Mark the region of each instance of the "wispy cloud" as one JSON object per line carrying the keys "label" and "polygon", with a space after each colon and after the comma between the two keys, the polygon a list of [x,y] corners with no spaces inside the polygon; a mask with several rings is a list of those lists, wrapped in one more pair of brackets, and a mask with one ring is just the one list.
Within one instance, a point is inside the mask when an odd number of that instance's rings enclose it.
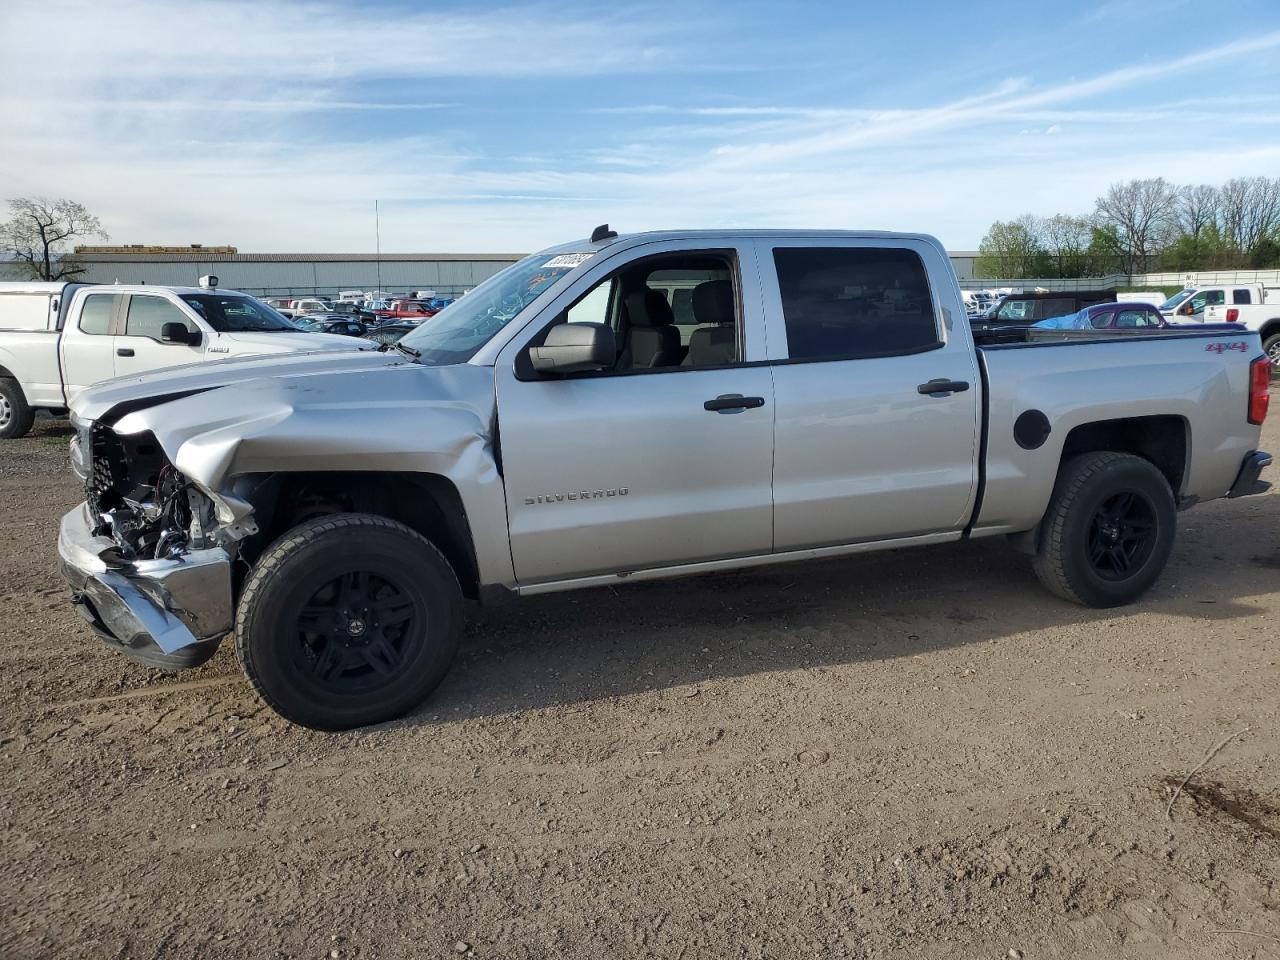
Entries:
{"label": "wispy cloud", "polygon": [[[67,194],[90,204],[122,242],[228,242],[268,249],[365,249],[372,245],[371,201],[382,200],[384,249],[520,249],[574,236],[605,219],[629,229],[669,226],[857,226],[931,230],[956,246],[973,247],[989,220],[1030,210],[1086,209],[1108,181],[1141,174],[1199,181],[1280,169],[1280,95],[1274,95],[1280,32],[1260,33],[1108,69],[1109,57],[1047,63],[1018,61],[1015,74],[979,83],[968,73],[915,56],[920,81],[909,94],[864,78],[896,75],[901,48],[862,40],[861,50],[887,50],[881,71],[789,62],[749,23],[714,47],[705,38],[728,33],[731,19],[713,10],[564,4],[414,8],[325,1],[295,3],[129,0],[108,4],[71,1],[64,16],[77,24],[53,56],[41,44],[18,45],[0,65],[0,113],[7,118],[0,177],[9,192]],[[34,0],[0,0],[0,30],[15,37],[47,34],[49,11]],[[1151,137],[1206,121],[1250,131],[1244,143],[1205,137]],[[1239,96],[1224,83],[1245,63],[1264,74]]]}

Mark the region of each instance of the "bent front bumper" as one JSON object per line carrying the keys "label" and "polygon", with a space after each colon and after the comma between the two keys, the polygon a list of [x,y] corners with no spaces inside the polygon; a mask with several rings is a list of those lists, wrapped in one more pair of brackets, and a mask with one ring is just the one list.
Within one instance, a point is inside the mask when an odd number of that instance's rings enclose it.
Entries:
{"label": "bent front bumper", "polygon": [[1260,479],[1260,474],[1262,470],[1271,465],[1273,459],[1271,454],[1260,451],[1254,451],[1245,457],[1238,475],[1227,496],[1231,498],[1235,498],[1264,493],[1270,488],[1271,484]]}
{"label": "bent front bumper", "polygon": [[87,505],[82,504],[62,517],[58,548],[62,574],[71,587],[76,608],[100,637],[134,658],[153,666],[180,667],[200,648],[216,642],[233,628],[230,554],[219,548],[195,550],[171,560],[143,560],[124,566],[109,566],[99,557],[103,551],[116,546],[109,538],[93,536]]}

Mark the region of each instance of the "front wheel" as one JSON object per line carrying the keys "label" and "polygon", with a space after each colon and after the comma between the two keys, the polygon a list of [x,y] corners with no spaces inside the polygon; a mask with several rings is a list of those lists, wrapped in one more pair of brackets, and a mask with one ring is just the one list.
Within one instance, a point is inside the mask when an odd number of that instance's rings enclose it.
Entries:
{"label": "front wheel", "polygon": [[236,651],[246,675],[267,704],[291,722],[321,730],[345,729],[395,719],[418,705],[442,680],[456,652],[463,618],[461,591],[452,567],[430,542],[400,522],[368,514],[339,514],[317,518],[288,531],[265,552],[246,581],[237,612]]}
{"label": "front wheel", "polygon": [[1177,513],[1173,493],[1164,475],[1151,462],[1133,455],[1111,452],[1100,452],[1080,455],[1066,462],[1060,470],[1048,510],[1042,520],[1034,566],[1039,579],[1051,591],[1065,599],[1090,607],[1111,607],[1129,603],[1146,591],[1161,573],[1171,553],[1175,535]]}

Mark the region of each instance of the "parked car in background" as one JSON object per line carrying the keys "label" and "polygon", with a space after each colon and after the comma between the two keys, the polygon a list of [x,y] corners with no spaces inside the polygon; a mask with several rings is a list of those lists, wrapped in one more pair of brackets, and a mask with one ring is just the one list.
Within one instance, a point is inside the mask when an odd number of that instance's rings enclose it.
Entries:
{"label": "parked car in background", "polygon": [[262,302],[286,317],[292,319],[294,315],[294,311],[292,307],[293,298],[269,297],[271,298],[260,298]]}
{"label": "parked car in background", "polygon": [[280,314],[251,296],[228,290],[146,285],[91,285],[68,283],[0,283],[0,439],[20,437],[30,429],[36,409],[60,410],[70,404],[80,392],[104,380],[149,372],[157,369],[240,356],[354,348],[351,338],[303,332]]}
{"label": "parked car in background", "polygon": [[336,313],[307,315],[299,320],[301,329],[308,332],[332,334],[351,337],[363,337],[368,330],[367,325],[354,317]]}
{"label": "parked car in background", "polygon": [[373,316],[380,321],[402,319],[416,319],[421,320],[429,318],[438,311],[432,309],[424,302],[412,300],[397,300],[391,302],[386,308],[373,310]]}
{"label": "parked car in background", "polygon": [[1175,322],[1192,322],[1204,320],[1206,308],[1214,306],[1233,306],[1280,305],[1280,287],[1268,287],[1259,283],[1238,283],[1187,287],[1160,305],[1160,311]]}
{"label": "parked car in background", "polygon": [[[1095,331],[1083,342],[1037,342],[1026,328],[972,334],[945,249],[931,236],[879,232],[679,231],[621,236],[606,229],[515,263],[385,352],[239,360],[207,370],[179,369],[104,385],[77,398],[74,461],[88,499],[63,517],[57,550],[75,602],[96,633],[127,655],[167,668],[201,664],[233,633],[240,665],[265,703],[293,722],[329,730],[385,721],[411,710],[442,681],[458,648],[467,597],[477,602],[981,537],[1008,537],[1055,596],[1090,607],[1131,603],[1158,579],[1173,549],[1180,508],[1216,498],[1260,493],[1270,456],[1258,450],[1270,371],[1255,334],[1178,328],[1131,332]],[[701,275],[680,322],[664,290]]]}
{"label": "parked car in background", "polygon": [[333,303],[327,300],[318,298],[297,298],[290,303],[295,317],[300,317],[311,314],[329,313],[333,311]]}
{"label": "parked car in background", "polygon": [[1171,326],[1155,306],[1146,303],[1118,302],[1091,305],[1069,315],[1037,321],[1032,326],[1043,329],[1157,329]]}
{"label": "parked car in background", "polygon": [[387,310],[390,306],[392,301],[385,298],[371,298],[362,302],[357,310],[356,315],[367,322],[377,322],[376,317],[376,313],[380,310]]}
{"label": "parked car in background", "polygon": [[364,335],[366,339],[379,344],[388,344],[397,342],[404,336],[417,328],[419,324],[400,321],[390,321],[369,329]]}
{"label": "parked car in background", "polygon": [[1094,304],[1116,302],[1115,290],[1100,291],[1057,291],[1037,293],[1010,294],[1004,298],[994,310],[981,318],[981,322],[989,325],[1012,324],[1027,325],[1041,320],[1068,315]]}
{"label": "parked car in background", "polygon": [[357,317],[360,307],[360,302],[338,301],[333,303],[328,313],[352,317]]}

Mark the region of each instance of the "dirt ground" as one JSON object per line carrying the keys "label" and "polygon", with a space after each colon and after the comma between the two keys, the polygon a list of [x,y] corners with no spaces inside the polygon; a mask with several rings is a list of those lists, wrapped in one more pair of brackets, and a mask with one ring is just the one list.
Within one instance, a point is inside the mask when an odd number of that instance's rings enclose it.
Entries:
{"label": "dirt ground", "polygon": [[[1067,605],[1040,590],[1025,559],[993,541],[538,598],[475,615],[452,675],[414,718],[333,736],[290,727],[256,701],[226,645],[206,668],[176,677],[149,672],[103,649],[74,616],[52,562],[58,517],[80,498],[66,465],[66,425],[45,420],[32,437],[0,448],[0,819],[0,957],[310,958],[491,957],[1219,958],[1280,957],[1280,494],[1207,504],[1182,515],[1176,554],[1159,585],[1138,605],[1101,613]],[[1166,812],[1171,792],[1217,743],[1231,739]],[[1267,426],[1263,447],[1280,453],[1280,408]]]}

